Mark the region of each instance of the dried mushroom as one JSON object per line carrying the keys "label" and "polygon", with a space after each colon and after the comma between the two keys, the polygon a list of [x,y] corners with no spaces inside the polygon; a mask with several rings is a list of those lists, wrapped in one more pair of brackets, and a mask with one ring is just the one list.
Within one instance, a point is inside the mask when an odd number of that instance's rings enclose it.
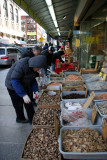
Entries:
{"label": "dried mushroom", "polygon": [[54,112],[57,116],[59,120],[60,114],[60,110],[56,109],[50,109],[52,108],[44,109],[46,108],[42,109],[38,109],[35,113],[33,119],[33,125],[46,125],[53,126],[54,124]]}
{"label": "dried mushroom", "polygon": [[40,129],[34,129],[31,133],[28,140],[27,141],[25,146],[24,149],[23,153],[22,158],[26,159],[30,159],[29,158],[33,160],[58,160],[60,159],[60,155],[59,151],[57,138],[55,134],[55,130],[53,129],[49,129],[44,128]]}
{"label": "dried mushroom", "polygon": [[107,115],[107,102],[101,102],[103,103],[99,103],[98,105],[99,111],[100,109],[101,114],[106,115]]}
{"label": "dried mushroom", "polygon": [[56,91],[56,95],[54,96],[50,96],[48,95],[48,91],[44,91],[38,103],[38,105],[59,105],[60,103],[60,91]]}

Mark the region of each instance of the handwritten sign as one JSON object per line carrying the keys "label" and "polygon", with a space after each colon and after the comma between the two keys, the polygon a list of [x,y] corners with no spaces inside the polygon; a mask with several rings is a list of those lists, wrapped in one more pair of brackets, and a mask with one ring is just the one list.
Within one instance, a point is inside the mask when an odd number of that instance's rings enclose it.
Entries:
{"label": "handwritten sign", "polygon": [[93,106],[93,112],[92,110],[91,120],[92,124],[94,124],[97,113],[97,110],[95,106]]}
{"label": "handwritten sign", "polygon": [[89,107],[93,100],[95,96],[95,94],[96,93],[92,92],[84,105],[83,108],[87,109]]}

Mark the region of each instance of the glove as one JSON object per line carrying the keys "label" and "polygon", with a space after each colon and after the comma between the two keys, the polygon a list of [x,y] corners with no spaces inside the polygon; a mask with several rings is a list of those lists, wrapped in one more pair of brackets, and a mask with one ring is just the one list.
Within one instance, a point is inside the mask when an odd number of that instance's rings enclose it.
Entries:
{"label": "glove", "polygon": [[28,95],[24,95],[26,96],[23,96],[24,103],[28,104],[32,102],[31,101]]}
{"label": "glove", "polygon": [[35,92],[35,96],[34,99],[38,99],[39,97],[39,92],[37,92],[39,91]]}

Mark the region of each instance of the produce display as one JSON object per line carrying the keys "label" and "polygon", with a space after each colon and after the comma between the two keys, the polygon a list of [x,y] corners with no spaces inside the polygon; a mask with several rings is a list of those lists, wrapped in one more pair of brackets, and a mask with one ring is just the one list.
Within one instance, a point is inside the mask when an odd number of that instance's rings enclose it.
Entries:
{"label": "produce display", "polygon": [[107,93],[101,93],[100,95],[95,97],[94,100],[100,100],[107,99]]}
{"label": "produce display", "polygon": [[89,125],[88,115],[84,112],[80,111],[75,111],[77,112],[67,113],[62,113],[62,118],[64,125],[76,126],[80,126]]}
{"label": "produce display", "polygon": [[50,96],[48,95],[48,91],[44,91],[40,99],[39,100],[38,105],[55,105],[60,104],[60,91],[56,91],[56,95],[54,96]]}
{"label": "produce display", "polygon": [[41,125],[54,126],[54,112],[56,114],[59,119],[60,116],[60,110],[56,109],[50,109],[52,108],[45,109],[47,108],[42,109],[38,108],[34,115],[33,120],[33,125]]}
{"label": "produce display", "polygon": [[26,159],[39,160],[60,160],[60,155],[59,151],[57,138],[55,134],[55,130],[50,128],[51,129],[42,128],[40,129],[33,129],[33,130],[30,135],[25,145],[24,150],[22,156],[22,158]]}
{"label": "produce display", "polygon": [[75,110],[82,109],[83,108],[83,104],[71,102],[67,102],[66,104],[65,102],[65,106],[64,104],[65,109],[70,110]]}
{"label": "produce display", "polygon": [[98,107],[101,113],[101,114],[106,115],[107,115],[107,102],[104,102],[97,104]]}
{"label": "produce display", "polygon": [[63,131],[62,136],[62,150],[65,152],[107,152],[107,145],[102,138],[101,134],[100,136],[97,130],[92,130],[89,128],[84,128],[86,129],[70,130],[71,129]]}
{"label": "produce display", "polygon": [[63,99],[72,99],[85,98],[85,95],[75,93],[71,93],[71,94],[64,96],[63,95]]}
{"label": "produce display", "polygon": [[72,74],[68,75],[67,76],[65,79],[67,81],[81,81],[82,80],[80,76],[76,75],[70,75]]}

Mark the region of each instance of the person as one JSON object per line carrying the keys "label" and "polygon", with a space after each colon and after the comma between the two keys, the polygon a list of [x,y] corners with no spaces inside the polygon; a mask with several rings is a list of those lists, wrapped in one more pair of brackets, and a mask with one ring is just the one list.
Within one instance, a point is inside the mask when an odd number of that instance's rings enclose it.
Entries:
{"label": "person", "polygon": [[45,43],[44,48],[43,46],[43,50],[49,49],[48,48],[48,43]]}
{"label": "person", "polygon": [[56,59],[59,59],[63,64],[64,62],[61,57],[63,54],[64,56],[64,50],[63,52],[60,48],[58,52],[53,54],[52,62],[51,66],[52,64],[52,71],[55,71],[55,67]]}
{"label": "person", "polygon": [[22,54],[22,58],[28,57],[32,57],[37,56],[41,53],[42,50],[41,47],[40,47],[36,45],[34,48],[29,48]]}
{"label": "person", "polygon": [[41,70],[42,74],[48,75],[47,74],[47,70],[50,65],[51,67],[52,60],[54,49],[54,47],[50,46],[48,49],[41,52],[42,53],[40,54],[45,56],[47,60],[47,63],[44,69],[43,67]]}
{"label": "person", "polygon": [[[5,85],[7,88],[9,94],[11,98],[14,108],[16,112],[16,122],[19,123],[32,123],[32,119],[35,111],[34,110],[32,102],[32,95],[30,95],[31,91],[35,93],[37,90],[38,92],[37,83],[35,77],[39,76],[38,75],[38,71],[41,70],[39,69],[45,67],[46,63],[46,57],[42,55],[38,55],[40,56],[35,56],[31,58],[28,57],[20,59],[20,60],[13,64],[8,73],[6,77],[5,84]],[[23,103],[26,110],[28,116],[28,120],[25,119],[23,108]]]}

